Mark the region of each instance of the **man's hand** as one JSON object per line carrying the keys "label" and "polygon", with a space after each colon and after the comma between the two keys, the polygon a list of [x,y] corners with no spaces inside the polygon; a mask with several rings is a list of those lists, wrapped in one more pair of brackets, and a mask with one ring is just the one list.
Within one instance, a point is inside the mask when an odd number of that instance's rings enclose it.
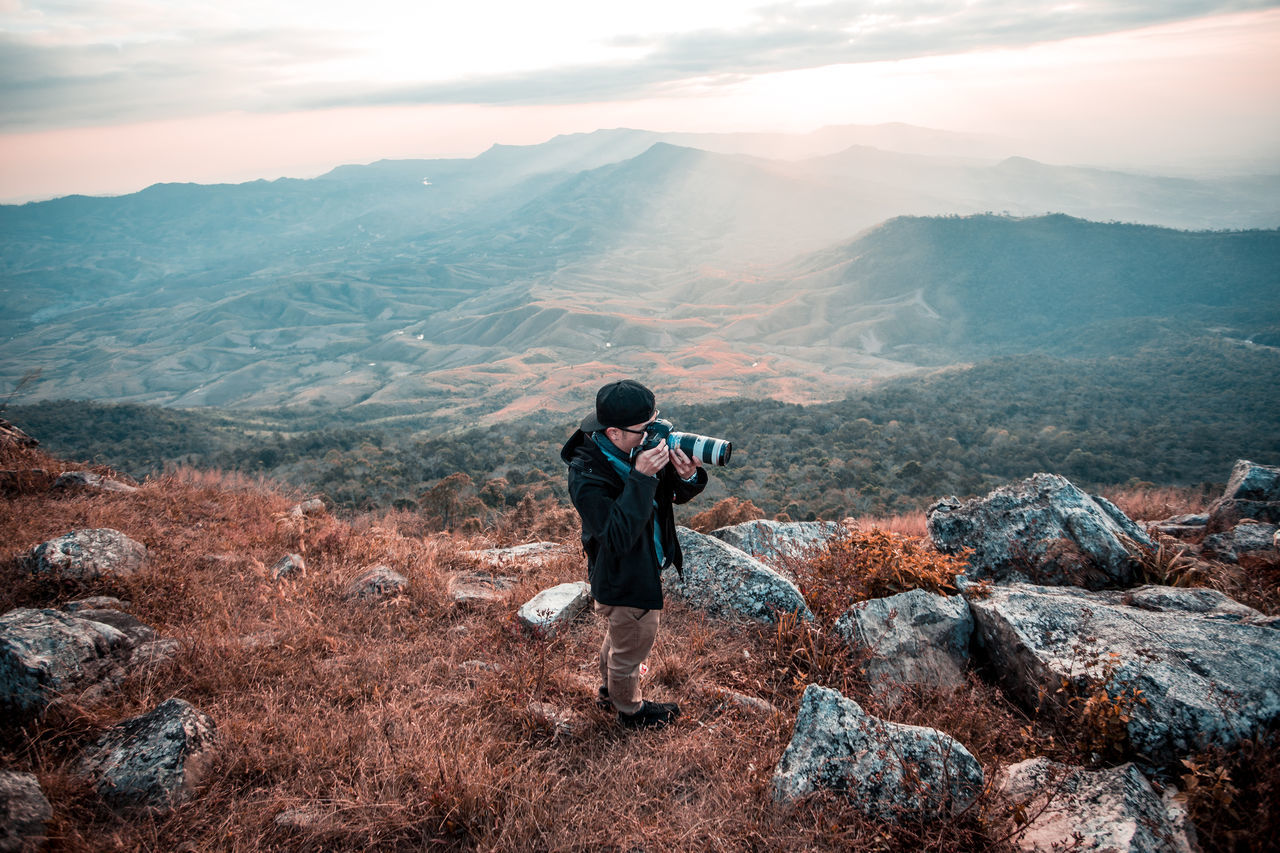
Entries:
{"label": "man's hand", "polygon": [[670,461],[677,473],[682,479],[687,480],[694,476],[697,470],[702,464],[701,460],[689,457],[678,446],[673,448],[670,453]]}
{"label": "man's hand", "polygon": [[634,466],[635,470],[642,474],[649,476],[655,476],[673,459],[666,443],[660,443],[655,447],[641,453],[636,458]]}

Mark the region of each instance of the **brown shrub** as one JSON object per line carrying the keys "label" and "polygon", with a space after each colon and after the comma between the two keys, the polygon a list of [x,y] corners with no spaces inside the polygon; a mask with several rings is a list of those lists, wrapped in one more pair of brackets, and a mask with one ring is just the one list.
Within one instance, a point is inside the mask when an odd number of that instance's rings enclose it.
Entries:
{"label": "brown shrub", "polygon": [[1180,781],[1189,815],[1196,826],[1199,844],[1206,853],[1262,853],[1273,850],[1280,832],[1280,739],[1275,733],[1243,741],[1229,749],[1218,747],[1194,755],[1182,762],[1185,769]]}
{"label": "brown shrub", "polygon": [[749,500],[743,500],[731,496],[721,500],[710,508],[691,517],[686,524],[687,527],[704,534],[723,527],[765,518],[765,513]]}
{"label": "brown shrub", "polygon": [[953,556],[939,553],[927,541],[877,529],[857,530],[843,529],[809,557],[792,564],[800,590],[821,624],[830,626],[853,602],[888,596],[912,589],[922,589],[943,594],[955,594],[954,577],[965,570],[967,554]]}

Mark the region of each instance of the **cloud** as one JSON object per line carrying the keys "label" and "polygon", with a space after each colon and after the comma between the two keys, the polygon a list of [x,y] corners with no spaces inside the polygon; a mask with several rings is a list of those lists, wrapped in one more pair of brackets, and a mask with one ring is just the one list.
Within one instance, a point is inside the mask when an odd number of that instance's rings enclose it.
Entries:
{"label": "cloud", "polygon": [[[365,78],[342,60],[375,58],[379,43],[365,33],[362,41],[350,41],[338,30],[235,27],[224,17],[207,31],[169,17],[162,26],[130,27],[132,5],[118,5],[111,20],[85,17],[102,4],[66,2],[46,5],[42,16],[4,14],[6,35],[0,36],[0,71],[6,84],[0,102],[0,130],[27,130],[163,118],[237,110],[268,112],[366,105],[445,104],[570,104],[669,94],[689,85],[722,85],[765,73],[1020,46],[1280,5],[1280,0],[1081,0],[1052,5],[1024,0],[978,0],[964,4],[936,0],[840,0],[817,4],[789,2],[758,6],[745,25],[673,32],[617,33],[607,43],[619,57],[612,61],[570,62],[515,73],[489,74],[480,69],[463,69],[449,78],[389,83]],[[74,10],[74,38],[49,26],[60,10]],[[563,17],[548,9],[548,26],[565,26]]]}

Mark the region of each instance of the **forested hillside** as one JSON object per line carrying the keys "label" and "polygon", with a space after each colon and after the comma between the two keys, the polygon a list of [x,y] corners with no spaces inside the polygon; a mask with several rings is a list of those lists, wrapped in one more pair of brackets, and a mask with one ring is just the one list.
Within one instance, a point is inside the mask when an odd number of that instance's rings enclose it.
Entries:
{"label": "forested hillside", "polygon": [[[1223,482],[1237,457],[1275,465],[1280,459],[1280,415],[1274,392],[1280,380],[1280,349],[1209,339],[1175,345],[1142,347],[1129,357],[1073,359],[1037,354],[1005,357],[924,377],[892,380],[838,402],[808,406],[744,399],[712,404],[671,406],[659,403],[680,428],[733,440],[733,464],[716,470],[708,496],[748,498],[768,513],[802,519],[915,509],[942,494],[972,495],[1038,471],[1055,471],[1091,487],[1134,482],[1186,485]],[[379,427],[359,423],[353,412],[326,412],[313,408],[236,413],[63,402],[11,407],[6,416],[43,441],[49,451],[102,462],[139,478],[177,463],[263,474],[322,493],[339,505],[354,508],[401,506],[458,521],[483,517],[530,494],[562,496],[563,470],[557,450],[574,426],[560,416],[542,415],[485,429],[429,434],[414,430],[415,420],[388,421],[381,410]],[[582,389],[585,412],[595,387]]]}

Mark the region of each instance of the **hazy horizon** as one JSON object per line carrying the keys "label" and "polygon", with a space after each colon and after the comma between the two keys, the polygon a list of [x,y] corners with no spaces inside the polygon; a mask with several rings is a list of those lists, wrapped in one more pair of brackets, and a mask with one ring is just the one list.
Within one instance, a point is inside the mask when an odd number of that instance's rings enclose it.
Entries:
{"label": "hazy horizon", "polygon": [[808,132],[825,126],[899,123],[991,137],[1013,153],[1052,162],[1170,173],[1280,171],[1280,2],[1081,2],[1047,9],[1032,3],[714,2],[696,5],[662,2],[624,11],[568,1],[535,7],[489,2],[441,12],[384,0],[359,5],[227,2],[211,7],[140,0],[0,0],[0,57],[7,91],[0,105],[0,201],[11,203],[76,194],[124,194],[161,182],[215,183],[318,175],[338,165],[404,158],[471,157],[496,144],[535,144],[562,134],[625,126],[663,132]]}

